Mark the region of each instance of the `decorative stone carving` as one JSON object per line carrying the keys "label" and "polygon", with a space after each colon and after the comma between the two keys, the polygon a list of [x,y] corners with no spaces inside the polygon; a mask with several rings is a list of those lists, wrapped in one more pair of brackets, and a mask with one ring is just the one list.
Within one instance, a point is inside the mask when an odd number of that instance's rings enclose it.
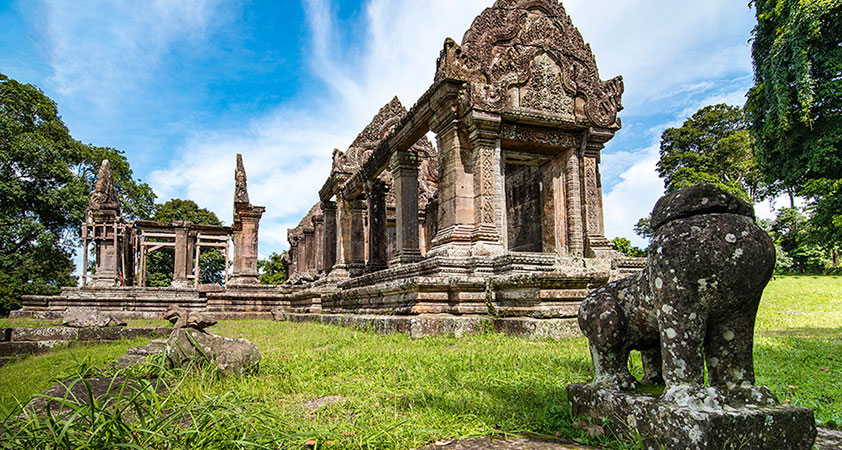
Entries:
{"label": "decorative stone carving", "polygon": [[243,163],[242,154],[236,154],[235,184],[234,203],[248,204],[250,203],[247,188],[247,178]]}
{"label": "decorative stone carving", "polygon": [[231,286],[254,285],[259,284],[257,263],[258,261],[258,243],[259,223],[266,207],[250,205],[247,187],[247,180],[241,153],[237,155],[237,165],[235,171],[235,184],[233,225],[234,255],[234,260],[232,278],[227,282]]}
{"label": "decorative stone carving", "polygon": [[106,159],[102,161],[101,166],[98,172],[96,185],[90,199],[88,210],[94,214],[108,212],[115,216],[120,216],[120,205],[119,198],[113,178],[109,160]]}
{"label": "decorative stone carving", "polygon": [[[599,416],[626,414],[647,432],[654,432],[667,448],[723,448],[726,439],[737,429],[750,430],[748,448],[809,448],[815,435],[811,410],[797,409],[774,412],[776,427],[762,426],[766,416],[757,417],[750,408],[773,408],[779,401],[767,388],[754,385],[755,378],[752,355],[754,323],[762,292],[771,277],[775,259],[774,247],[767,233],[755,225],[753,208],[740,199],[711,185],[701,184],[665,196],[658,201],[652,215],[654,234],[646,267],[639,274],[610,283],[589,295],[581,304],[578,317],[580,328],[588,338],[595,369],[595,379],[592,385],[571,385],[568,390],[574,411]],[[665,391],[658,400],[611,393],[632,390],[638,383],[629,372],[627,363],[629,352],[634,349],[641,350],[644,367],[643,383],[666,383]],[[732,428],[721,430],[706,422],[722,414],[726,407]],[[704,386],[704,366],[708,369],[710,386]],[[693,410],[709,412],[713,416],[693,415]],[[634,403],[642,407],[629,411],[627,406]],[[675,430],[677,422],[687,428]]]}
{"label": "decorative stone carving", "polygon": [[575,117],[576,122],[589,122],[598,127],[619,127],[617,112],[622,109],[621,98],[624,88],[621,76],[604,82],[600,79],[594,56],[561,4],[554,0],[499,0],[477,17],[459,45],[451,39],[446,40],[437,64],[436,81],[447,79],[463,80],[469,82],[471,102],[479,108],[492,111],[511,109],[539,110],[545,113],[574,119],[577,102],[583,102],[584,117]]}

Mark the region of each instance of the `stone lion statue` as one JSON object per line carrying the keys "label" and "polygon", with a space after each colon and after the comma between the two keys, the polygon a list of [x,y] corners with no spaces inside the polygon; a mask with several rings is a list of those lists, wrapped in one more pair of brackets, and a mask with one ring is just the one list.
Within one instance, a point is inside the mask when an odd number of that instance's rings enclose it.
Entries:
{"label": "stone lion statue", "polygon": [[[581,303],[578,315],[579,326],[588,339],[595,370],[595,384],[609,389],[632,390],[638,383],[628,370],[629,352],[635,349],[641,352],[644,371],[642,382],[648,384],[665,383],[664,399],[684,406],[719,407],[723,405],[776,405],[778,400],[766,387],[753,386],[755,380],[752,355],[754,322],[762,292],[772,275],[775,261],[775,251],[770,236],[755,224],[753,207],[737,197],[708,184],[699,184],[664,196],[657,203],[650,218],[654,233],[645,267],[640,274],[610,283],[592,293]],[[708,368],[709,386],[704,385],[704,365]]]}

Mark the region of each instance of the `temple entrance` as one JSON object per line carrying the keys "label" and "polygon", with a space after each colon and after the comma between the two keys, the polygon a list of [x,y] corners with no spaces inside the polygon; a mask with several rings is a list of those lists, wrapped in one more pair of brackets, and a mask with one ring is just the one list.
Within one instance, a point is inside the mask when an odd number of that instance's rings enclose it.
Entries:
{"label": "temple entrance", "polygon": [[507,224],[508,250],[514,252],[543,252],[541,199],[543,189],[541,171],[538,166],[507,162],[505,168],[505,185]]}

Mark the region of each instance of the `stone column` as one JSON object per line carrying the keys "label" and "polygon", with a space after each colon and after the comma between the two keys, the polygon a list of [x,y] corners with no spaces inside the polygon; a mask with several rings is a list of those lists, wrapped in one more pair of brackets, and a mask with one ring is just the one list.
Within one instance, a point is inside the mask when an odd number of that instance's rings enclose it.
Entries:
{"label": "stone column", "polygon": [[355,199],[348,202],[350,209],[350,259],[348,263],[348,270],[352,276],[357,276],[363,273],[365,268],[365,243],[364,218],[366,207],[365,201],[359,199]]}
{"label": "stone column", "polygon": [[320,206],[323,212],[324,218],[323,251],[322,249],[323,261],[323,269],[326,273],[330,273],[336,261],[337,227],[336,203],[329,201],[323,201]]}
{"label": "stone column", "polygon": [[234,227],[234,261],[232,275],[228,282],[228,286],[249,285],[259,284],[259,274],[257,266],[258,260],[258,246],[259,222],[266,208],[249,204],[247,205],[238,205],[237,216],[238,220]]}
{"label": "stone column", "polygon": [[87,287],[99,288],[100,287],[113,287],[117,285],[118,247],[115,243],[115,222],[117,219],[116,215],[106,214],[99,215],[95,213],[92,218],[93,220],[96,271]]}
{"label": "stone column", "polygon": [[335,244],[336,254],[335,263],[329,275],[335,278],[346,278],[350,276],[349,269],[349,265],[351,261],[351,212],[349,203],[341,196],[337,196],[336,207],[337,211],[336,240]]}
{"label": "stone column", "polygon": [[562,256],[567,256],[567,213],[565,205],[565,181],[564,177],[565,153],[561,152],[558,156],[541,166],[541,171],[543,188],[542,195],[542,248],[544,253],[555,253]]}
{"label": "stone column", "polygon": [[586,155],[584,159],[584,191],[585,199],[587,234],[593,235],[604,236],[604,231],[602,201],[601,183],[598,166],[598,161],[596,155]]}
{"label": "stone column", "polygon": [[292,235],[288,237],[288,239],[290,246],[288,253],[290,261],[289,273],[287,275],[287,279],[299,273],[298,268],[298,252],[297,248],[298,244],[298,240],[296,236]]}
{"label": "stone column", "polygon": [[309,272],[315,269],[315,230],[309,227],[304,229],[304,254],[305,266],[304,271]]}
{"label": "stone column", "polygon": [[306,257],[306,241],[303,230],[300,233],[298,237],[297,256],[296,255],[297,265],[297,273],[302,276],[308,269],[308,265]]}
{"label": "stone column", "polygon": [[418,225],[418,156],[412,151],[398,151],[393,154],[390,163],[393,179],[393,187],[396,198],[396,245],[394,262],[399,264],[416,262],[421,259],[419,244]]}
{"label": "stone column", "polygon": [[368,241],[369,249],[368,253],[369,259],[366,269],[367,273],[381,270],[387,267],[386,205],[385,203],[386,189],[385,183],[380,180],[369,180],[366,185],[366,193],[368,200],[368,215],[369,225],[368,229],[369,233]]}
{"label": "stone column", "polygon": [[324,258],[323,253],[324,245],[324,213],[315,215],[312,220],[314,229],[314,239],[313,243],[314,249],[314,269],[318,274],[324,271]]}
{"label": "stone column", "polygon": [[583,257],[584,249],[583,223],[581,202],[580,173],[579,156],[577,151],[575,149],[566,151],[565,179],[566,183],[567,222],[568,234],[568,255],[574,257]]}
{"label": "stone column", "polygon": [[471,111],[468,122],[468,136],[473,156],[473,169],[474,215],[473,219],[474,227],[472,240],[473,244],[472,254],[482,256],[493,254],[502,254],[505,250],[501,233],[505,225],[504,212],[498,207],[502,204],[496,200],[496,194],[502,190],[503,183],[502,156],[501,144],[499,134],[502,120],[499,115],[490,114],[478,111]]}
{"label": "stone column", "polygon": [[186,221],[175,221],[173,223],[175,234],[174,263],[174,268],[172,286],[180,288],[188,288],[190,284],[187,278],[188,250],[188,234],[191,223]]}

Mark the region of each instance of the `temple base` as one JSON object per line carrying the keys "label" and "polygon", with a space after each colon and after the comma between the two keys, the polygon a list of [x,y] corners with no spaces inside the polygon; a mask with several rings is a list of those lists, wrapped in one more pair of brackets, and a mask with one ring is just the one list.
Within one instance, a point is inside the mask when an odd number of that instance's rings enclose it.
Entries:
{"label": "temple base", "polygon": [[582,383],[576,383],[567,386],[568,398],[573,415],[588,417],[600,420],[608,419],[616,432],[627,435],[631,440],[642,439],[645,448],[664,448],[675,450],[773,450],[781,449],[798,450],[810,450],[817,434],[812,410],[793,406],[759,407],[748,406],[735,408],[714,409],[706,408],[693,409],[666,402],[655,396],[617,391]]}

